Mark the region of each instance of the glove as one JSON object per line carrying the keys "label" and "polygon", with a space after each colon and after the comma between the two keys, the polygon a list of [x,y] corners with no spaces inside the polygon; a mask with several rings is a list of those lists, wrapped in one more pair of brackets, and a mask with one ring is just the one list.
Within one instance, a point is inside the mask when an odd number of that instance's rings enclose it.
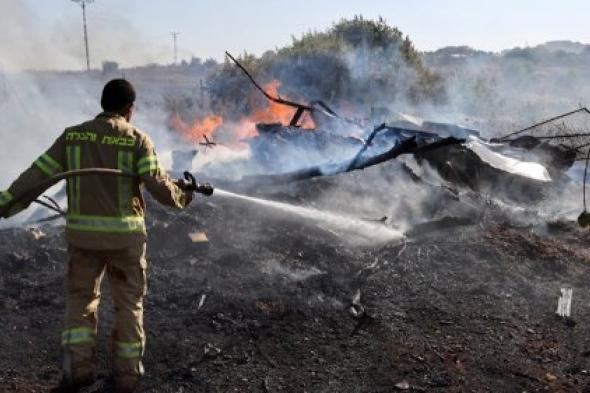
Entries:
{"label": "glove", "polygon": [[189,205],[192,202],[193,198],[193,192],[191,191],[185,191],[184,194],[184,203],[185,207]]}
{"label": "glove", "polygon": [[187,187],[187,183],[182,179],[176,179],[172,181],[174,182],[173,183],[182,190],[185,191],[186,191]]}

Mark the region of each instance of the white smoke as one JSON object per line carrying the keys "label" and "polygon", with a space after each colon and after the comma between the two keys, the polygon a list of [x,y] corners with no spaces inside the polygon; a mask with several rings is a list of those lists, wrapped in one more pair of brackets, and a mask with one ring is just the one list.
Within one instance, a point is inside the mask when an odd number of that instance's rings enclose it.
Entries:
{"label": "white smoke", "polygon": [[[56,12],[50,19],[41,18],[39,14],[41,10],[20,0],[3,0],[0,4],[0,55],[0,64],[7,71],[60,69],[58,70],[80,70],[86,67],[82,26],[81,10],[75,10],[76,4],[71,3],[72,12],[65,15]],[[123,13],[114,11],[98,2],[87,7],[91,68],[99,69],[103,61],[108,60],[115,61],[126,67],[155,63],[169,58],[169,48],[147,40]]]}
{"label": "white smoke", "polygon": [[[102,86],[110,78],[98,73],[28,71],[24,70],[79,69],[85,67],[81,17],[78,12],[62,16],[58,14],[48,23],[39,18],[37,9],[20,0],[3,0],[0,4],[0,73],[0,115],[3,120],[0,127],[3,149],[0,161],[3,169],[0,173],[0,189],[6,189],[11,181],[39,155],[45,151],[65,127],[80,123],[91,118],[101,111],[99,103]],[[92,68],[99,68],[103,60],[114,60],[125,66],[149,63],[160,57],[161,49],[144,41],[130,22],[117,14],[93,4],[87,11],[93,17],[89,24],[89,32],[92,36],[91,49]],[[153,98],[143,94],[142,86],[137,86],[140,105],[134,120],[148,132],[153,131],[155,140],[163,145],[169,145],[166,129],[166,115],[162,106],[141,109],[141,103]],[[161,96],[154,99],[161,101]]]}

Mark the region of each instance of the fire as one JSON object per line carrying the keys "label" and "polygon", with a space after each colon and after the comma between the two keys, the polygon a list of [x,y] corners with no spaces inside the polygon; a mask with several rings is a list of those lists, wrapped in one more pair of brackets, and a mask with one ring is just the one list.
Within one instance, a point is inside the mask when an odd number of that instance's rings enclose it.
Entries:
{"label": "fire", "polygon": [[[284,125],[288,125],[296,111],[296,109],[288,106],[282,105],[272,101],[269,101],[268,107],[259,109],[249,118],[256,123],[271,123],[276,122]],[[271,95],[277,97],[279,96],[278,88],[279,88],[281,84],[278,80],[274,80],[263,87]],[[307,124],[302,124],[302,128],[314,128],[313,121],[307,116],[305,116],[305,120],[307,120]]]}
{"label": "fire", "polygon": [[[171,128],[179,131],[184,138],[188,141],[195,142],[202,141],[204,137],[214,140],[219,136],[224,142],[233,143],[238,143],[242,140],[254,137],[258,135],[256,127],[256,123],[280,123],[286,127],[290,122],[296,112],[295,108],[279,104],[268,100],[268,104],[255,110],[254,113],[241,119],[236,123],[230,123],[224,122],[223,116],[213,115],[208,115],[189,124],[177,113],[172,116],[169,123]],[[274,80],[264,86],[265,90],[275,97],[279,96],[278,90],[281,84],[279,80]],[[314,129],[315,125],[308,113],[304,113],[299,121],[301,128],[306,129]]]}
{"label": "fire", "polygon": [[[289,125],[297,109],[288,106],[282,105],[270,100],[267,106],[256,110],[253,114],[242,119],[239,123],[239,127],[245,135],[249,137],[258,135],[256,128],[256,123],[280,123],[285,126]],[[271,95],[276,97],[280,96],[278,90],[281,84],[279,80],[274,80],[262,87]],[[301,127],[305,129],[314,129],[315,125],[308,113],[304,113],[300,120]]]}
{"label": "fire", "polygon": [[221,116],[213,115],[206,116],[205,118],[195,120],[191,125],[184,121],[178,113],[175,113],[170,120],[170,127],[179,131],[186,140],[193,142],[197,142],[203,140],[204,137],[210,138],[223,123],[223,119]]}

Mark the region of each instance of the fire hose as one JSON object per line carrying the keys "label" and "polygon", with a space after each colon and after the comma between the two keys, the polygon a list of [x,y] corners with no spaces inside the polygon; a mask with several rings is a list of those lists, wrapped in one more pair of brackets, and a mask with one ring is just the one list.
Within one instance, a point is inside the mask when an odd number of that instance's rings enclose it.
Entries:
{"label": "fire hose", "polygon": [[[124,177],[140,179],[140,176],[134,173],[117,169],[99,168],[89,168],[77,170],[67,171],[53,176],[37,184],[36,186],[17,195],[10,201],[0,209],[0,218],[8,212],[17,204],[29,201],[50,187],[62,180],[74,177],[95,175]],[[184,179],[180,179],[175,181],[178,187],[185,192],[189,192],[200,193],[208,196],[213,194],[214,188],[208,183],[197,183],[195,178],[189,171],[184,171]],[[66,215],[54,201],[48,198],[54,205],[42,201],[36,200],[31,201],[42,205],[57,212],[61,215]]]}

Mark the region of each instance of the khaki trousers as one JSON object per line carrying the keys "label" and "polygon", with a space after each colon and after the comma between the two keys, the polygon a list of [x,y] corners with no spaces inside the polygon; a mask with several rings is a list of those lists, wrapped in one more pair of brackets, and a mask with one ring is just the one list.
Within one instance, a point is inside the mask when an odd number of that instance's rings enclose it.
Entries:
{"label": "khaki trousers", "polygon": [[62,340],[64,355],[64,376],[75,383],[94,379],[96,365],[95,360],[97,324],[97,313],[101,295],[100,290],[101,282],[105,274],[108,276],[114,304],[114,323],[112,337],[113,365],[113,376],[116,382],[125,385],[132,385],[137,382],[143,373],[142,359],[145,346],[145,336],[143,328],[143,299],[146,293],[146,272],[145,243],[122,250],[87,250],[74,247],[70,245],[68,250],[69,258],[66,280],[66,301],[65,324]]}

